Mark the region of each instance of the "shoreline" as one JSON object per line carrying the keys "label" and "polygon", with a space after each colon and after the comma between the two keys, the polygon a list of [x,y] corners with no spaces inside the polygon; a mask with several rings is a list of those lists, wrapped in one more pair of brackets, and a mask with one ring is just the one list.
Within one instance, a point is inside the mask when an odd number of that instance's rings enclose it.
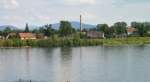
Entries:
{"label": "shoreline", "polygon": [[17,39],[7,40],[0,40],[0,48],[35,48],[33,47],[37,48],[35,47],[39,48],[37,47],[41,48],[54,47],[78,47],[93,46],[120,46],[137,45],[141,46],[142,45],[146,45],[150,44],[150,37],[131,37],[127,38],[119,38],[103,39],[67,39],[69,38],[61,39],[55,39],[39,40],[21,40]]}

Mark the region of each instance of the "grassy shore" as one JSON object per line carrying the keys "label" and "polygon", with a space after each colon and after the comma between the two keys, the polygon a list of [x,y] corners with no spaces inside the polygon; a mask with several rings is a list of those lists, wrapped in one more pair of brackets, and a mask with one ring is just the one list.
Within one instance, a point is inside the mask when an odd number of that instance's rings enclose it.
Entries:
{"label": "grassy shore", "polygon": [[111,46],[120,45],[141,45],[150,44],[150,37],[130,37],[128,38],[119,38],[107,39],[103,40],[103,45],[107,45],[110,46],[113,45]]}
{"label": "grassy shore", "polygon": [[139,45],[150,44],[150,37],[131,37],[127,38],[120,38],[104,39],[81,39],[77,38],[79,39],[71,38],[59,38],[55,39],[55,37],[53,40],[53,38],[45,40],[21,40],[17,39],[5,40],[0,40],[0,47],[23,47],[27,46],[32,47],[67,47],[82,46],[93,46],[102,45],[111,46],[126,45]]}

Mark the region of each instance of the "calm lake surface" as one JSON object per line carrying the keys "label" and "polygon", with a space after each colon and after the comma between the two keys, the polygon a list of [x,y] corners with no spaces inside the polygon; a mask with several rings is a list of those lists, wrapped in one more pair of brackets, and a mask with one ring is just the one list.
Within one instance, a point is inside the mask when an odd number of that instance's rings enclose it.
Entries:
{"label": "calm lake surface", "polygon": [[150,46],[130,46],[110,47],[99,46],[97,47],[84,47],[62,48],[11,48],[1,48],[0,51],[0,82],[10,82],[18,80],[20,78],[26,80],[30,80],[41,82],[66,82],[64,81],[68,80],[71,82],[150,82]]}

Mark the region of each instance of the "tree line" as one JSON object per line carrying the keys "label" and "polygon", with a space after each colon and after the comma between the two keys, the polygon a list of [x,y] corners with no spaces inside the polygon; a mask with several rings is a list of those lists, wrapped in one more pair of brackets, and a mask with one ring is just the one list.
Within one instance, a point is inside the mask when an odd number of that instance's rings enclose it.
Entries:
{"label": "tree line", "polygon": [[[98,24],[97,26],[97,30],[103,32],[104,32],[106,37],[114,37],[116,35],[127,35],[127,30],[128,26],[126,22],[116,22],[115,24],[109,27],[107,24]],[[134,28],[138,30],[133,34],[140,37],[149,36],[150,28],[150,22],[131,22],[130,28]]]}
{"label": "tree line", "polygon": [[[35,29],[31,31],[30,28],[31,27],[27,24],[26,23],[25,30],[13,30],[9,27],[7,27],[2,31],[0,31],[0,35],[6,37],[9,33],[13,32],[17,33],[22,32],[30,32],[35,33],[39,34],[37,33],[42,33],[46,36],[51,37],[56,35],[60,37],[72,37],[70,36],[78,37],[76,36],[81,37],[82,35],[82,38],[86,37],[84,32],[91,31],[97,31],[102,32],[104,33],[106,38],[112,38],[116,36],[122,36],[127,35],[127,30],[128,26],[126,22],[117,22],[113,24],[115,25],[110,26],[107,24],[97,24],[97,26],[90,29],[86,29],[85,27],[81,33],[79,29],[75,29],[71,24],[69,21],[62,21],[61,20],[59,29],[54,29],[52,25],[53,24],[47,24],[39,27],[39,29]],[[135,35],[140,37],[149,36],[150,30],[150,22],[131,22],[131,25],[129,25],[133,28],[136,28],[137,30],[135,34]]]}
{"label": "tree line", "polygon": [[[93,31],[97,31],[102,32],[104,33],[106,38],[114,38],[116,36],[126,36],[127,34],[127,28],[129,28],[126,22],[118,22],[114,23],[114,25],[110,26],[107,24],[97,24],[96,27],[95,27],[88,29],[84,28],[82,31],[82,32]],[[60,35],[61,36],[69,36],[80,32],[80,30],[78,29],[73,28],[70,22],[68,21],[61,21],[60,24],[60,28],[58,30],[54,29],[53,29],[51,24],[42,26],[39,30],[38,32],[44,33],[44,34],[48,36],[52,36],[56,34]],[[138,30],[137,31],[136,30],[133,36],[140,36],[138,37],[150,36],[150,22],[131,22],[130,26],[129,24],[130,28],[134,28]]]}

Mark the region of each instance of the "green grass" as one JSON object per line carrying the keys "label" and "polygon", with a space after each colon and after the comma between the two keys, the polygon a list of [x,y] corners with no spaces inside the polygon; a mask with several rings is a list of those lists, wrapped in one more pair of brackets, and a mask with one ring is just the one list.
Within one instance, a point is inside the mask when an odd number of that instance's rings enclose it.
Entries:
{"label": "green grass", "polygon": [[67,47],[82,46],[93,46],[102,45],[111,46],[126,45],[139,45],[150,44],[150,37],[134,37],[124,38],[120,38],[104,39],[88,39],[72,38],[60,38],[56,37],[58,38],[52,38],[45,40],[22,40],[16,39],[4,40],[0,40],[0,47],[21,47],[25,46],[38,47]]}
{"label": "green grass", "polygon": [[150,37],[131,37],[127,38],[122,38],[124,39],[119,38],[115,39],[116,38],[110,39],[106,39],[102,42],[104,42],[104,45],[139,45],[150,44]]}

